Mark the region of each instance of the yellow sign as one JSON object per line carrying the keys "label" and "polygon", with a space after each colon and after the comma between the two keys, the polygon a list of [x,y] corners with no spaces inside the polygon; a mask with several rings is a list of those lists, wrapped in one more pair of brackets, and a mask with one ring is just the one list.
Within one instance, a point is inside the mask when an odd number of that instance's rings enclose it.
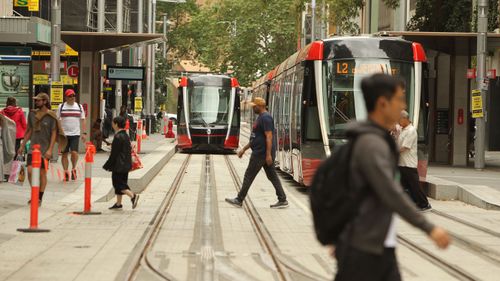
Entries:
{"label": "yellow sign", "polygon": [[60,79],[64,86],[65,85],[73,85],[74,82],[72,77],[71,77],[67,75],[60,75]]}
{"label": "yellow sign", "polygon": [[28,7],[29,1],[27,0],[14,0],[14,6],[17,7]]}
{"label": "yellow sign", "polygon": [[36,85],[48,85],[49,83],[49,75],[45,74],[34,74],[33,77],[33,84]]}
{"label": "yellow sign", "polygon": [[481,92],[480,90],[473,90],[472,93],[471,98],[472,114],[472,118],[483,118],[484,116],[483,107],[483,103],[482,99]]}
{"label": "yellow sign", "polygon": [[53,110],[54,110],[58,109],[59,103],[60,105],[63,101],[63,83],[61,82],[52,82],[51,89],[51,106]]}
{"label": "yellow sign", "polygon": [[73,49],[68,45],[67,44],[64,52],[62,55],[65,56],[78,56],[78,52]]}
{"label": "yellow sign", "polygon": [[135,97],[134,110],[136,112],[141,112],[142,110],[142,97]]}
{"label": "yellow sign", "polygon": [[[60,56],[78,56],[78,52],[72,49],[70,46],[66,45],[64,52],[61,52]],[[51,56],[51,52],[47,50],[32,50],[32,56]]]}
{"label": "yellow sign", "polygon": [[34,12],[40,11],[39,10],[39,0],[29,0],[28,3],[28,10]]}

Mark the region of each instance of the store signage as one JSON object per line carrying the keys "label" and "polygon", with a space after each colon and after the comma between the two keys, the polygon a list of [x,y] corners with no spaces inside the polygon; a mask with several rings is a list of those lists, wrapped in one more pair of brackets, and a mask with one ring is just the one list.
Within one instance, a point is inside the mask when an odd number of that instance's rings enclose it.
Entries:
{"label": "store signage", "polygon": [[112,66],[108,66],[107,69],[107,79],[112,80],[140,80],[140,81],[144,80],[144,67],[130,67]]}
{"label": "store signage", "polygon": [[49,75],[45,74],[33,74],[33,84],[36,85],[48,85],[49,83]]}
{"label": "store signage", "polygon": [[70,77],[78,77],[79,73],[79,69],[77,65],[72,65],[68,67],[67,72]]}
{"label": "store signage", "polygon": [[489,69],[487,72],[487,77],[490,79],[496,79],[496,69]]}
{"label": "store signage", "polygon": [[472,91],[471,100],[472,114],[472,118],[482,118],[484,117],[483,108],[483,104],[482,100],[481,91],[479,90],[474,90]]}
{"label": "store signage", "polygon": [[476,77],[476,69],[474,68],[470,69],[467,69],[467,73],[466,75],[467,79],[475,79]]}
{"label": "store signage", "polygon": [[39,0],[29,0],[28,3],[28,10],[32,12],[38,12],[39,10]]}

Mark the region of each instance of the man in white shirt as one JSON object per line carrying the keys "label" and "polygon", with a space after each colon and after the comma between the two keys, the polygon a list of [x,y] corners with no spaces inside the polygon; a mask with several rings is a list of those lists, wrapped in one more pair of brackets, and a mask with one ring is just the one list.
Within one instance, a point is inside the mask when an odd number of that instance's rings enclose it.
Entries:
{"label": "man in white shirt", "polygon": [[[70,177],[68,155],[71,151],[71,159],[72,165],[71,176],[71,180],[77,180],[76,170],[78,159],[79,140],[81,136],[82,141],[85,141],[87,133],[85,132],[86,126],[85,113],[82,106],[76,102],[76,95],[75,90],[69,89],[65,91],[66,101],[59,106],[57,113],[58,117],[61,121],[61,125],[68,140],[68,144],[62,155],[62,164],[64,171],[64,181],[69,181]],[[83,130],[83,134],[81,134],[81,129]]]}
{"label": "man in white shirt", "polygon": [[410,121],[408,112],[402,111],[399,123],[402,129],[397,139],[400,154],[399,165],[399,170],[401,174],[401,184],[416,204],[418,208],[423,211],[430,210],[431,206],[428,201],[426,196],[421,189],[419,183],[419,177],[417,168],[418,164],[418,135],[416,129]]}

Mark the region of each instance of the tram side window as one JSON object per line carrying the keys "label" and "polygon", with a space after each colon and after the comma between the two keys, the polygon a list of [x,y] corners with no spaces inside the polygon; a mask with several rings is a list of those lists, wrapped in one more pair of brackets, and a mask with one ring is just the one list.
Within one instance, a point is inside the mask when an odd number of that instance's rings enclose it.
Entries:
{"label": "tram side window", "polygon": [[292,146],[296,145],[300,145],[301,141],[301,123],[302,113],[301,115],[302,107],[302,94],[304,77],[304,73],[303,68],[299,68],[297,73],[295,74],[293,95],[292,110],[291,134],[292,142]]}
{"label": "tram side window", "polygon": [[185,118],[183,107],[183,97],[182,90],[179,89],[178,92],[178,109],[177,107],[178,120],[179,124],[185,124],[186,121]]}
{"label": "tram side window", "polygon": [[305,140],[314,141],[321,141],[320,121],[319,120],[317,101],[315,81],[314,72],[313,66],[311,62],[307,62],[304,71],[304,98],[307,103],[305,107],[304,118]]}

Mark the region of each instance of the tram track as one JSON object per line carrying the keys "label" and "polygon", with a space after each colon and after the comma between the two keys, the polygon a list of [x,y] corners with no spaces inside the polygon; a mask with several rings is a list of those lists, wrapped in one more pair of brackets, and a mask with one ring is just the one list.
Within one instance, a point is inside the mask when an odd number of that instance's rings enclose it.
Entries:
{"label": "tram track", "polygon": [[180,168],[172,184],[170,189],[162,202],[151,223],[151,226],[146,236],[145,242],[143,246],[139,257],[133,266],[133,267],[126,278],[129,281],[136,280],[139,270],[144,267],[153,272],[155,275],[164,280],[173,280],[175,279],[154,266],[148,258],[148,253],[152,248],[161,230],[161,228],[171,208],[178,191],[180,187],[185,173],[190,162],[191,155],[187,155]]}
{"label": "tram track", "polygon": [[[275,241],[274,241],[270,232],[265,225],[263,220],[260,216],[255,206],[252,202],[250,198],[247,197],[244,202],[242,207],[247,215],[253,226],[256,234],[261,244],[270,256],[276,269],[279,279],[280,280],[285,281],[294,280],[290,274],[291,272],[311,280],[326,280],[326,279],[304,268],[298,268],[293,265],[293,261],[288,260],[281,255]],[[241,188],[242,183],[237,171],[230,159],[229,155],[225,155],[224,158],[234,183],[234,187],[238,193]]]}
{"label": "tram track", "polygon": [[444,259],[435,254],[407,238],[406,238],[398,234],[398,240],[401,245],[409,249],[424,259],[434,264],[458,280],[467,281],[476,281],[481,279],[464,270],[464,269],[448,262]]}
{"label": "tram track", "polygon": [[[477,242],[464,237],[456,232],[448,229],[449,234],[453,239],[456,244],[466,250],[469,250],[473,252],[477,255],[488,261],[493,262],[499,266],[500,266],[500,252],[498,251],[492,250],[484,246]],[[432,210],[431,213],[437,216],[444,218],[453,222],[473,229],[473,230],[481,232],[498,239],[500,239],[500,233],[476,224],[470,222],[457,217],[453,215],[436,210]]]}

